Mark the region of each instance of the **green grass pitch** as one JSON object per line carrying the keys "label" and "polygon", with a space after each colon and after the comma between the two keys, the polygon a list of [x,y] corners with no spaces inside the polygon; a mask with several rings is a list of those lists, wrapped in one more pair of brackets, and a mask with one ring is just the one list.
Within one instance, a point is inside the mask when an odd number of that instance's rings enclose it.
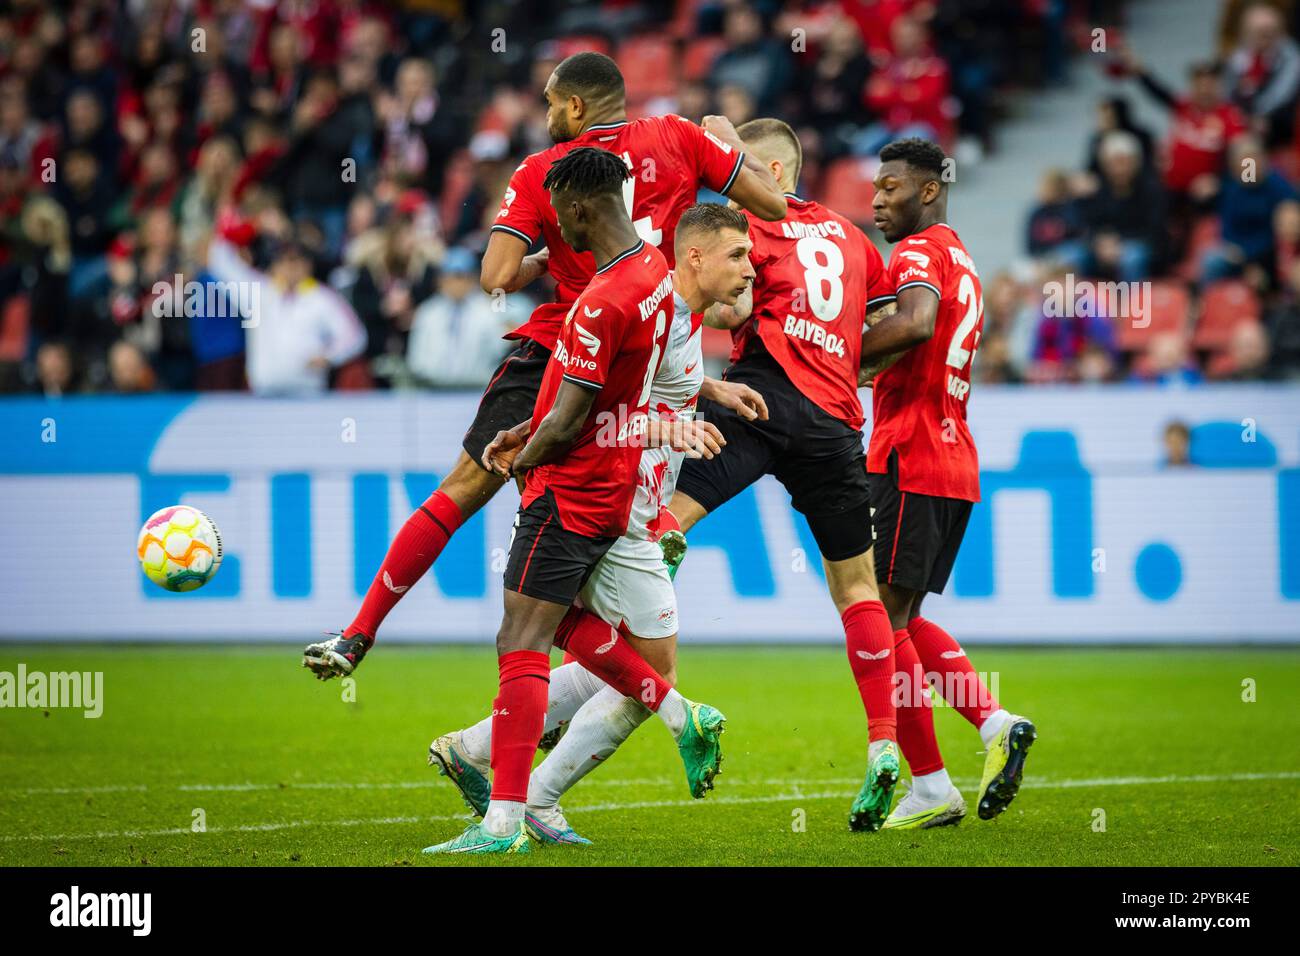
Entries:
{"label": "green grass pitch", "polygon": [[[720,707],[728,715],[723,772],[716,791],[702,801],[690,801],[672,741],[659,721],[648,722],[616,756],[581,783],[563,802],[571,822],[595,846],[536,849],[528,858],[428,858],[418,851],[460,832],[467,812],[451,785],[424,764],[431,737],[477,720],[495,694],[495,664],[489,649],[380,646],[357,675],[355,703],[342,700],[342,685],[311,680],[293,647],[0,647],[0,669],[103,671],[104,716],[87,720],[76,710],[0,709],[0,865],[516,865],[627,864],[676,865],[1298,865],[1300,850],[1300,649],[975,649],[976,667],[998,673],[1002,703],[1034,718],[1041,730],[1020,796],[1003,817],[986,823],[973,814],[982,749],[977,734],[950,708],[935,711],[941,746],[972,811],[960,827],[898,833],[850,834],[845,817],[865,766],[865,722],[842,650],[832,648],[682,647],[682,691]],[[1256,701],[1242,701],[1245,679],[1254,680]]]}

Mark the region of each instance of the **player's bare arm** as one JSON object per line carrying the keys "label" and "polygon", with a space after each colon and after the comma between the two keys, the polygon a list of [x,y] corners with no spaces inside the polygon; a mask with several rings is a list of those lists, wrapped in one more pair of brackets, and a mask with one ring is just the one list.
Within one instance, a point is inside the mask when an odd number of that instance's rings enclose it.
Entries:
{"label": "player's bare arm", "polygon": [[930,288],[914,286],[898,293],[896,311],[884,318],[864,333],[862,342],[861,363],[864,368],[882,358],[903,352],[933,337],[940,299]]}
{"label": "player's bare arm", "polygon": [[480,284],[484,292],[490,294],[500,290],[509,294],[525,287],[548,271],[549,263],[549,251],[546,247],[534,254],[527,254],[528,246],[517,236],[501,231],[492,231],[481,265]]}
{"label": "player's bare arm", "polygon": [[702,127],[717,139],[743,154],[742,168],[728,195],[730,199],[767,221],[778,221],[786,216],[787,202],[775,177],[762,161],[751,155],[745,148],[732,123],[724,116],[704,116]]}
{"label": "player's bare arm", "polygon": [[764,421],[768,420],[768,410],[762,395],[751,387],[742,383],[714,379],[706,376],[700,390],[700,397],[715,402],[721,406],[736,412],[747,421],[759,420]]}
{"label": "player's bare arm", "polygon": [[[906,353],[902,352],[897,352],[890,355],[863,364],[860,368],[858,380],[858,387],[867,387],[871,386],[876,376],[897,362]],[[891,301],[867,311],[866,322],[868,330],[875,327],[886,317],[894,314],[897,310],[896,301]]]}
{"label": "player's bare arm", "polygon": [[736,301],[733,305],[727,305],[721,302],[714,303],[703,314],[703,323],[708,327],[729,330],[736,328],[746,322],[752,313],[753,303],[752,284]]}
{"label": "player's bare arm", "polygon": [[527,443],[514,459],[510,473],[516,476],[524,474],[533,468],[561,457],[579,433],[591,409],[597,390],[577,385],[570,381],[564,381],[560,386],[554,405],[531,436]]}

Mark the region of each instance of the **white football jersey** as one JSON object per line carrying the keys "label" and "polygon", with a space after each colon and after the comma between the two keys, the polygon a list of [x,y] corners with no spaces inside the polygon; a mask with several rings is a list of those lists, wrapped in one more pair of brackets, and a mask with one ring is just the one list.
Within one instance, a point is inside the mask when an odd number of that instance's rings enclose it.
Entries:
{"label": "white football jersey", "polygon": [[[663,359],[652,382],[649,400],[649,416],[668,421],[685,421],[694,418],[699,393],[704,377],[702,357],[702,317],[693,317],[685,301],[674,292],[674,313]],[[666,447],[645,449],[640,460],[638,482],[629,521],[627,536],[641,540],[649,537],[649,527],[656,523],[660,509],[671,500],[685,454]]]}

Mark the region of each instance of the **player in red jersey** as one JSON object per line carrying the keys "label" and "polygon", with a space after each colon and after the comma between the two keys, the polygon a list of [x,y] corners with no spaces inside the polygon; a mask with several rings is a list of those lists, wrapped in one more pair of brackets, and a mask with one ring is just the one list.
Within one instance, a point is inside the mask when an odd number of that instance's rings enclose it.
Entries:
{"label": "player in red jersey", "polygon": [[[399,600],[429,569],[456,530],[493,497],[505,482],[481,465],[482,452],[497,434],[528,418],[564,317],[596,271],[592,254],[573,250],[564,242],[543,181],[554,161],[583,146],[603,148],[621,156],[632,173],[622,188],[624,201],[639,236],[651,247],[660,247],[672,267],[672,238],[679,216],[694,202],[701,185],[719,191],[762,218],[778,219],[785,214],[785,200],[766,167],[745,155],[732,126],[724,117],[706,117],[703,128],[673,115],[627,121],[623,78],[614,60],[597,53],[579,53],[564,60],[549,78],[544,93],[548,108],[548,130],[557,145],[525,159],[511,178],[483,259],[480,284],[489,295],[516,292],[549,270],[557,284],[556,301],[538,306],[527,323],[507,335],[518,343],[490,380],[456,463],[434,494],[414,512],[399,531],[373,581],[355,619],[340,633],[306,648],[303,663],[322,679],[351,673],[373,643],[379,625]],[[534,255],[527,252],[540,237],[547,247]]]}
{"label": "player in red jersey", "polygon": [[627,529],[638,478],[651,385],[665,348],[673,306],[673,279],[663,255],[639,238],[623,203],[622,186],[629,172],[620,158],[604,150],[579,147],[555,162],[545,180],[564,240],[571,248],[595,254],[596,274],[568,311],[543,378],[526,440],[516,431],[505,431],[494,439],[493,465],[526,480],[505,569],[505,612],[497,638],[501,687],[492,710],[492,795],[484,818],[456,838],[425,852],[525,852],[529,845],[524,818],[530,770],[543,729],[550,672],[549,652],[562,621],[601,558]]}
{"label": "player in red jersey", "polygon": [[725,455],[685,462],[670,509],[684,531],[765,474],[773,474],[790,492],[793,507],[805,516],[822,554],[829,591],[843,622],[850,665],[869,719],[868,775],[850,811],[850,827],[860,830],[878,830],[886,816],[899,770],[892,682],[892,627],[878,594],[872,560],[870,505],[861,431],[863,415],[857,389],[861,340],[867,311],[893,301],[879,252],[849,220],[816,202],[793,195],[801,164],[801,147],[790,126],[778,120],[762,119],[745,124],[739,131],[746,149],[767,162],[788,196],[789,209],[783,222],[767,224],[750,215],[751,259],[756,271],[749,308],[715,310],[705,321],[732,329],[736,347],[725,380],[747,384],[763,395],[769,410],[768,421],[752,421],[703,400],[698,413],[715,424],[728,442]]}
{"label": "player in red jersey", "polygon": [[881,595],[893,626],[898,671],[907,705],[898,707],[899,739],[913,775],[912,789],[889,817],[885,828],[922,828],[958,823],[965,813],[964,800],[949,779],[936,745],[926,675],[937,679],[950,703],[978,728],[988,751],[977,811],[986,820],[1003,811],[1018,791],[1026,752],[1037,735],[1033,723],[1000,708],[955,640],[937,625],[920,616],[925,593],[944,591],[974,503],[979,500],[978,456],[967,423],[971,365],[983,326],[981,279],[957,233],[946,222],[945,156],[939,147],[921,139],[896,141],[881,151],[873,201],[875,224],[894,246],[888,271],[896,296],[895,310],[864,333],[861,349],[862,379],[873,384],[873,426],[867,458],[875,532],[875,565]]}

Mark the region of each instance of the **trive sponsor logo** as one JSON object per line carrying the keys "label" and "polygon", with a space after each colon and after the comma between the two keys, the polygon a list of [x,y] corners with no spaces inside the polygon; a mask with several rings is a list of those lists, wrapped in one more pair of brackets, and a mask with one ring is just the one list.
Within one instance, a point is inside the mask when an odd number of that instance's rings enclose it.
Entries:
{"label": "trive sponsor logo", "polygon": [[147,892],[139,893],[82,893],[77,885],[73,885],[68,893],[56,893],[51,898],[50,925],[56,927],[130,927],[134,936],[148,936],[151,931],[151,894]]}
{"label": "trive sponsor logo", "polygon": [[843,338],[827,331],[825,327],[814,321],[806,319],[798,319],[788,314],[783,328],[786,334],[810,342],[814,345],[822,348],[829,353],[842,358],[845,356],[845,342]]}
{"label": "trive sponsor logo", "polygon": [[567,349],[562,342],[557,342],[555,353],[556,360],[567,369],[577,368],[590,372],[597,370],[598,364],[594,359],[590,359],[569,353]]}

